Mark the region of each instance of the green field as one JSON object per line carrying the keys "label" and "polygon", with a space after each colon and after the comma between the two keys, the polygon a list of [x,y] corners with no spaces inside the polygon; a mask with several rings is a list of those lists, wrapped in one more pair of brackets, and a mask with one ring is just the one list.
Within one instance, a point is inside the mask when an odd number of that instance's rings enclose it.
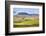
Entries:
{"label": "green field", "polygon": [[[39,26],[39,19],[33,18],[35,19],[31,18],[26,18],[28,19],[24,18],[20,18],[22,19],[18,20],[18,18],[13,17],[14,19],[13,18],[14,27],[19,27],[17,28],[22,27],[35,27]],[[17,19],[18,21],[14,21]]]}

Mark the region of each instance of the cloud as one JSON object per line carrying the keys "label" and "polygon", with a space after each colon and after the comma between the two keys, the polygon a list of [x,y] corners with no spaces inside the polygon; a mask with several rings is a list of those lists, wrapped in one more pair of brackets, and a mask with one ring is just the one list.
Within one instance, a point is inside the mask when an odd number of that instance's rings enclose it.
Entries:
{"label": "cloud", "polygon": [[20,12],[25,12],[29,14],[39,14],[39,9],[37,8],[14,8],[13,11],[13,15],[15,15],[19,13]]}

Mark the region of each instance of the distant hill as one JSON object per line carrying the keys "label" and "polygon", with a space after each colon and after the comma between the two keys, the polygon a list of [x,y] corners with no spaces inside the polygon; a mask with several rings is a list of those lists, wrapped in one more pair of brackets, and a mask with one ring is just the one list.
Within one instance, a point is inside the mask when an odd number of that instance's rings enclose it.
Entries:
{"label": "distant hill", "polygon": [[19,15],[28,15],[28,13],[21,12],[19,13],[17,14]]}
{"label": "distant hill", "polygon": [[29,14],[29,16],[39,16],[39,14]]}
{"label": "distant hill", "polygon": [[16,15],[23,15],[34,16],[38,16],[40,14],[30,14],[23,12],[21,12]]}

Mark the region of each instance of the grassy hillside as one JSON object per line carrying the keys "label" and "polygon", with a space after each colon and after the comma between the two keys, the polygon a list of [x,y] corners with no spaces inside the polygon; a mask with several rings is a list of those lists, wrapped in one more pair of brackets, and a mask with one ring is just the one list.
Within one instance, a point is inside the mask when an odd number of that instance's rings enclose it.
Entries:
{"label": "grassy hillside", "polygon": [[39,26],[39,19],[37,18],[31,18],[33,17],[27,18],[29,17],[23,18],[19,18],[14,16],[13,18],[15,19],[13,19],[14,27],[28,27]]}

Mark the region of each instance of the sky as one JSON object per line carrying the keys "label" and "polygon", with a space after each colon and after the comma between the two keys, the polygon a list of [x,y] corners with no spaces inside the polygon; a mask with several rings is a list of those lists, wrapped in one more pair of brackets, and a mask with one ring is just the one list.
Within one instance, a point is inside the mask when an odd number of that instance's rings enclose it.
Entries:
{"label": "sky", "polygon": [[37,8],[13,8],[13,15],[16,15],[20,12],[24,12],[30,14],[39,14],[39,9]]}

